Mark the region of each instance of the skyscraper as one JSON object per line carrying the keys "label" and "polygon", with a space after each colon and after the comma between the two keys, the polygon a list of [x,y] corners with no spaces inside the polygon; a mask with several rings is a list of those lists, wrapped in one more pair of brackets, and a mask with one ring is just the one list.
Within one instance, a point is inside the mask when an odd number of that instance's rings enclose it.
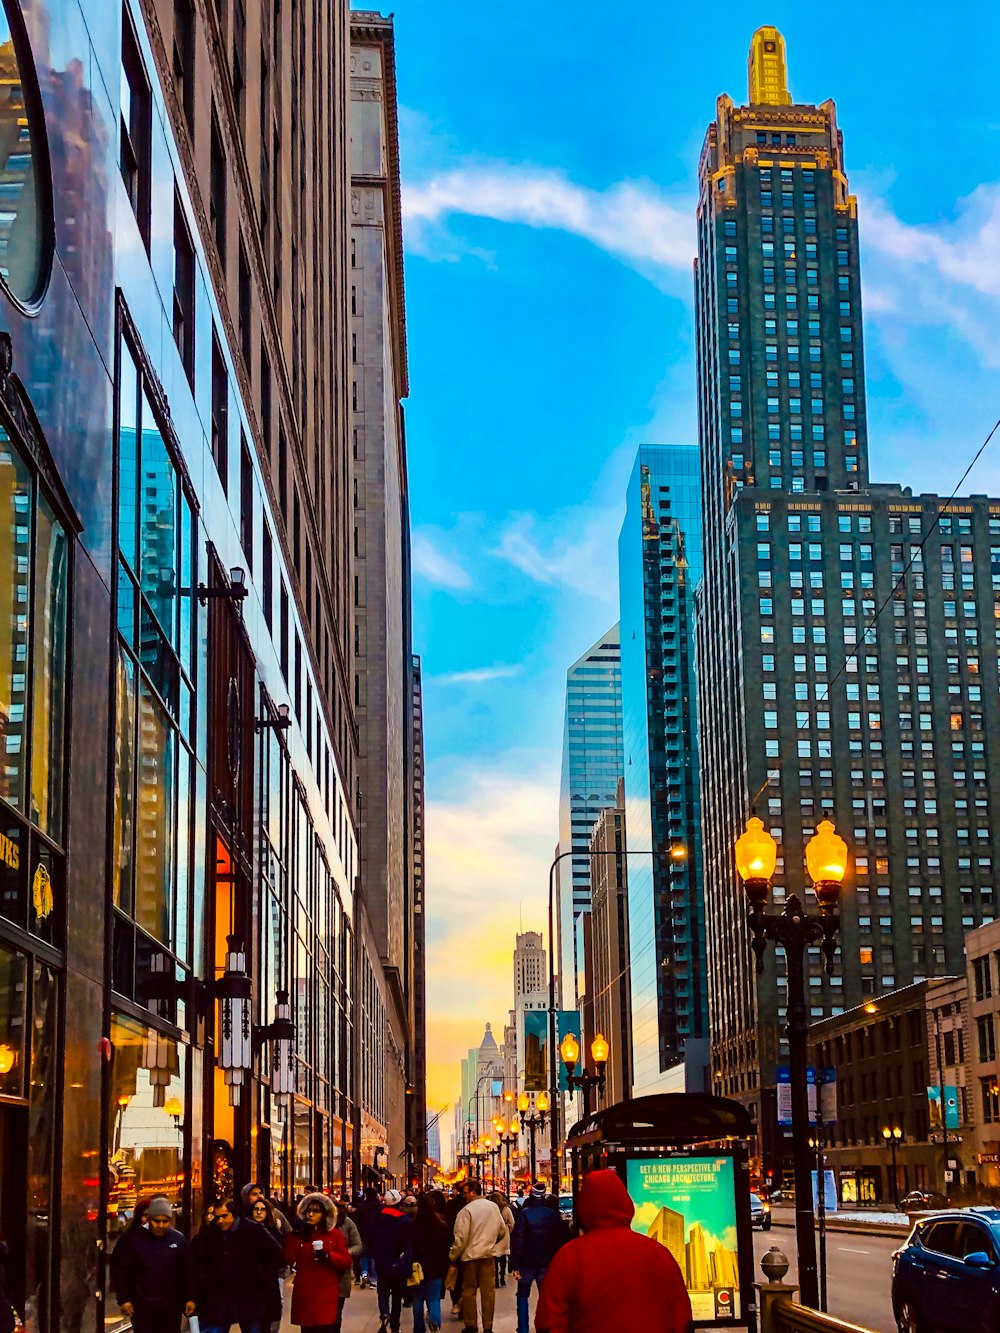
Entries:
{"label": "skyscraper", "polygon": [[577,931],[577,918],[591,909],[589,839],[595,821],[602,808],[615,804],[616,787],[622,768],[620,643],[618,625],[614,626],[568,669],[560,800],[559,854],[573,852],[558,864],[558,959],[562,1005],[574,1009],[581,987],[578,974],[582,971],[582,932]]}
{"label": "skyscraper", "polygon": [[527,993],[544,991],[548,986],[547,955],[543,945],[543,938],[540,932],[522,932],[516,936],[514,956],[514,987],[515,1001]]}
{"label": "skyscraper", "polygon": [[707,1060],[707,986],[697,745],[697,707],[695,683],[694,589],[703,571],[697,449],[684,445],[640,447],[627,490],[626,513],[619,541],[625,824],[629,848],[628,895],[634,1092],[674,1089],[704,1091]]}
{"label": "skyscraper", "polygon": [[715,1089],[756,1106],[764,1156],[781,1153],[773,1108],[776,1065],[786,1060],[784,959],[772,954],[760,979],[755,977],[732,846],[754,805],[780,844],[774,898],[803,889],[805,843],[822,817],[834,818],[854,853],[842,907],[841,947],[833,977],[824,975],[817,949],[807,959],[808,1005],[814,1020],[858,1004],[869,994],[962,968],[964,931],[993,915],[1000,775],[990,770],[984,738],[998,729],[996,600],[1000,589],[1000,502],[977,496],[950,503],[894,485],[869,485],[856,200],[849,192],[834,103],[796,103],[788,92],[782,36],[766,27],[752,38],[749,106],[721,97],[701,155],[696,279],[698,371],[705,569],[698,605],[700,752]]}

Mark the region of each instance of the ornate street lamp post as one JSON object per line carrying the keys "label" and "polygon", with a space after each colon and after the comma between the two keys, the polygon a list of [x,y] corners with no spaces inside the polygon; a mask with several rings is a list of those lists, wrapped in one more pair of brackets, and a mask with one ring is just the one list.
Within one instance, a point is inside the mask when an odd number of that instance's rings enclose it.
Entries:
{"label": "ornate street lamp post", "polygon": [[[517,1106],[522,1129],[527,1128],[529,1136],[529,1156],[531,1180],[533,1184],[536,1177],[536,1132],[544,1129],[547,1122],[550,1105],[549,1096],[542,1090],[536,1096],[533,1114],[527,1114],[532,1103],[529,1095],[524,1091],[517,1097]],[[558,1192],[557,1188],[552,1192]]]}
{"label": "ornate street lamp post", "polygon": [[591,1091],[603,1092],[605,1084],[605,1068],[610,1052],[609,1044],[602,1034],[598,1034],[594,1039],[591,1046],[591,1054],[596,1070],[592,1073],[585,1066],[579,1075],[575,1074],[575,1068],[580,1059],[581,1051],[579,1043],[575,1034],[568,1032],[560,1045],[560,1055],[567,1070],[567,1083],[570,1093],[579,1088],[583,1095],[583,1111],[584,1119],[589,1118],[591,1110],[590,1097]]}
{"label": "ornate street lamp post", "polygon": [[897,1213],[900,1208],[900,1204],[897,1165],[897,1150],[904,1133],[900,1126],[885,1126],[882,1130],[882,1134],[886,1147],[890,1149],[891,1155],[892,1187],[892,1193]]}
{"label": "ornate street lamp post", "polygon": [[819,944],[826,959],[826,971],[832,974],[839,917],[840,886],[847,868],[847,844],[836,834],[833,823],[825,818],[806,847],[806,859],[820,913],[810,916],[796,893],[788,895],[782,913],[765,912],[777,859],[777,844],[755,815],[735,845],[737,867],[750,905],[749,920],[758,975],[762,972],[768,939],[785,952],[787,975],[787,1011],[786,1030],[789,1047],[798,1275],[803,1304],[816,1308],[819,1302],[815,1226],[813,1210],[807,1076],[808,1013],[805,996],[805,953],[807,946]]}

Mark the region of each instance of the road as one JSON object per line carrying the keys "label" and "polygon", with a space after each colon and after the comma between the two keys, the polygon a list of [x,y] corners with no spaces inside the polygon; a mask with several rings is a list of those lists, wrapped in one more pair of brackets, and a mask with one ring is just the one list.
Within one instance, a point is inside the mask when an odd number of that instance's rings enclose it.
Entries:
{"label": "road", "polygon": [[[859,1235],[830,1231],[827,1235],[828,1299],[829,1313],[880,1333],[897,1333],[891,1309],[891,1254],[901,1243],[901,1237]],[[795,1246],[794,1229],[778,1225],[767,1232],[754,1231],[755,1267],[758,1276],[760,1257],[772,1246],[779,1248],[792,1263],[786,1281],[795,1281]]]}

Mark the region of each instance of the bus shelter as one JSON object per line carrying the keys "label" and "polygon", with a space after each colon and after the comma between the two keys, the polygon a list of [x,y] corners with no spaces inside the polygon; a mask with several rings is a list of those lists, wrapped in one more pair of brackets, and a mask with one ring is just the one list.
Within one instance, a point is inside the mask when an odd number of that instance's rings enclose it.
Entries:
{"label": "bus shelter", "polygon": [[636,1207],[632,1227],[668,1248],[678,1262],[691,1298],[695,1327],[744,1327],[756,1331],[749,1175],[749,1141],[753,1125],[747,1108],[732,1100],[704,1094],[660,1094],[620,1102],[579,1121],[570,1131],[566,1146],[570,1153],[574,1206],[584,1177],[594,1169],[613,1169],[619,1174]]}

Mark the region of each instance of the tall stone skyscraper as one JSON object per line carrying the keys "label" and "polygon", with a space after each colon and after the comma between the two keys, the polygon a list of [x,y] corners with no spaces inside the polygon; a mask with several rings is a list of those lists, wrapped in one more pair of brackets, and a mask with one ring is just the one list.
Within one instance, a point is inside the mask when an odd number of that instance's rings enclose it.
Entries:
{"label": "tall stone skyscraper", "polygon": [[619,626],[615,625],[567,670],[566,701],[560,799],[559,854],[573,852],[557,865],[558,935],[557,962],[563,1008],[575,1008],[583,988],[583,935],[578,923],[582,914],[591,911],[589,837],[601,809],[615,804],[617,783],[622,772],[621,683]]}
{"label": "tall stone skyscraper", "polygon": [[1000,503],[979,496],[952,502],[869,481],[856,198],[849,191],[834,104],[794,102],[788,90],[783,39],[774,28],[762,28],[752,38],[749,105],[721,96],[700,157],[696,281],[699,412],[705,549],[697,631],[705,884],[708,926],[713,1076],[716,1090],[757,1107],[762,1155],[774,1166],[782,1150],[774,1115],[775,1068],[786,1061],[784,958],[771,950],[763,976],[756,979],[732,846],[754,806],[780,844],[774,898],[804,889],[804,845],[822,817],[833,817],[853,852],[843,896],[841,946],[832,978],[813,949],[807,963],[808,1007],[813,1020],[926,976],[962,970],[964,931],[992,915],[1000,776],[989,765],[984,738],[999,727],[993,561],[1000,570]]}
{"label": "tall stone skyscraper", "polygon": [[695,678],[694,591],[703,570],[697,449],[689,445],[644,445],[639,449],[627,490],[626,513],[619,541],[625,824],[628,844],[629,982],[632,1015],[633,1085],[636,1094],[670,1090],[704,1091],[707,1062],[708,1015]]}

